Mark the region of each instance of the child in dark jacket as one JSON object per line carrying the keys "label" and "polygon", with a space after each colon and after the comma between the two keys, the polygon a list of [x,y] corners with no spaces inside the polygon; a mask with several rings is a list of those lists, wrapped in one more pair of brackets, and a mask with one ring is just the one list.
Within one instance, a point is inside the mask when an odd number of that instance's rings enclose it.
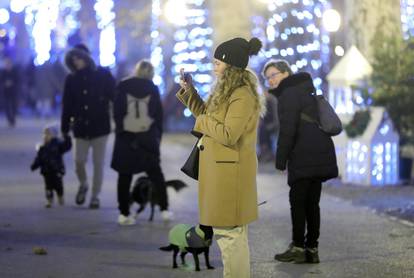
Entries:
{"label": "child in dark jacket", "polygon": [[43,144],[38,149],[36,157],[31,166],[31,170],[33,171],[40,167],[41,176],[43,175],[45,184],[46,196],[47,201],[46,208],[51,208],[53,201],[53,191],[55,191],[58,197],[58,201],[60,205],[64,204],[63,192],[64,194],[63,185],[63,176],[65,173],[65,168],[63,160],[63,154],[71,149],[72,144],[70,136],[65,136],[64,140],[58,139],[58,129],[53,126],[47,126],[43,132]]}

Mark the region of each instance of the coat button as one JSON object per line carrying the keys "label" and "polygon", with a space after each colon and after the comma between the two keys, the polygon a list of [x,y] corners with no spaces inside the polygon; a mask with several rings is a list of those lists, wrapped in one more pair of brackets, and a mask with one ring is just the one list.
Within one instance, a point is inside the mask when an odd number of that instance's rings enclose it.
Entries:
{"label": "coat button", "polygon": [[203,151],[204,150],[204,146],[202,145],[200,145],[199,149],[200,147],[200,151]]}
{"label": "coat button", "polygon": [[86,104],[84,107],[85,110],[88,110],[88,106]]}
{"label": "coat button", "polygon": [[87,90],[83,90],[83,94],[86,95],[87,94]]}

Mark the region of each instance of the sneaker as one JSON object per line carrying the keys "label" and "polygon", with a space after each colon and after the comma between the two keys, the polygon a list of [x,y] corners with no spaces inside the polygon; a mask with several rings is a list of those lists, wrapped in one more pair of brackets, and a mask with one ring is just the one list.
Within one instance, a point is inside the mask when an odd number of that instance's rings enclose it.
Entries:
{"label": "sneaker", "polygon": [[95,197],[96,198],[92,198],[90,203],[89,206],[90,209],[99,209],[100,205],[100,203],[99,199]]}
{"label": "sneaker", "polygon": [[306,248],[306,261],[309,263],[318,263],[320,262],[318,252],[318,248]]}
{"label": "sneaker", "polygon": [[118,224],[122,226],[126,226],[135,225],[136,223],[135,219],[131,216],[132,215],[127,216],[120,214],[118,217]]}
{"label": "sneaker", "polygon": [[84,185],[80,185],[76,197],[76,203],[77,205],[81,205],[84,204],[87,191],[88,191],[88,187]]}
{"label": "sneaker", "polygon": [[59,205],[63,206],[64,204],[64,197],[62,196],[58,196],[58,201]]}
{"label": "sneaker", "polygon": [[174,219],[174,216],[173,212],[166,210],[162,211],[161,212],[161,216],[164,221],[169,221]]}
{"label": "sneaker", "polygon": [[275,260],[283,262],[306,263],[306,258],[305,249],[300,247],[297,247],[292,244],[290,244],[288,248],[284,253],[276,254],[274,257]]}
{"label": "sneaker", "polygon": [[52,200],[47,200],[46,205],[45,203],[45,208],[51,208],[52,206]]}

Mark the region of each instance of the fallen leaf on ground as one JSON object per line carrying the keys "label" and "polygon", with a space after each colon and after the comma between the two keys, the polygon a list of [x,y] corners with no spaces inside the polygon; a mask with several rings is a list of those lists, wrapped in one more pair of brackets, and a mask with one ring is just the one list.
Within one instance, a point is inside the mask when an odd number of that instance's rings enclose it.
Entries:
{"label": "fallen leaf on ground", "polygon": [[47,250],[45,248],[41,247],[33,247],[33,253],[37,255],[47,255]]}

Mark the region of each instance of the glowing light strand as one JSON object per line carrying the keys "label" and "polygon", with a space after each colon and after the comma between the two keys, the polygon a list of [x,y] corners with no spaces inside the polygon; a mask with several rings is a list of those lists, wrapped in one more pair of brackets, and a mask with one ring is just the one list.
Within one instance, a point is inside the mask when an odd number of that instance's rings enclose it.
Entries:
{"label": "glowing light strand", "polygon": [[[179,71],[182,66],[187,71],[192,74],[195,85],[203,98],[207,95],[211,88],[212,77],[211,76],[212,65],[210,61],[209,52],[213,44],[211,37],[213,30],[209,25],[208,18],[208,10],[204,0],[182,0],[181,4],[183,8],[180,12],[182,16],[182,20],[174,35],[175,44],[173,49],[174,53],[172,60],[173,64],[172,71],[175,76],[175,82],[179,82]],[[188,110],[184,112],[185,116],[189,116]]]}
{"label": "glowing light strand", "polygon": [[163,52],[161,46],[161,39],[159,29],[159,18],[161,14],[160,0],[152,0],[151,35],[152,40],[151,47],[151,62],[155,69],[154,77],[153,81],[159,88],[162,95],[165,91],[165,85],[163,79],[164,72],[165,70],[163,60]]}
{"label": "glowing light strand", "polygon": [[113,11],[114,5],[114,1],[110,0],[96,0],[94,7],[96,13],[97,25],[101,31],[100,36],[99,46],[100,52],[99,59],[100,57],[100,64],[103,66],[107,66],[111,67],[115,66],[116,60],[115,54],[116,48],[115,24],[114,22],[115,18],[115,14]]}
{"label": "glowing light strand", "polygon": [[323,11],[331,7],[326,0],[309,0],[305,1],[289,0],[271,1],[268,5],[268,10],[270,14],[265,27],[265,34],[264,39],[267,41],[265,50],[259,53],[265,61],[271,58],[279,58],[285,59],[290,62],[293,71],[309,71],[314,79],[314,84],[317,89],[317,93],[322,94],[323,80],[329,69],[329,62],[330,50],[329,46],[330,40],[329,36],[323,28],[320,28]]}
{"label": "glowing light strand", "polygon": [[34,62],[37,65],[41,65],[50,59],[50,52],[52,47],[51,36],[51,31],[56,28],[56,24],[59,14],[59,8],[60,0],[52,0],[46,1],[38,0],[34,0],[27,5],[25,9],[25,23],[29,31],[32,35],[32,47],[34,48],[36,55]]}

